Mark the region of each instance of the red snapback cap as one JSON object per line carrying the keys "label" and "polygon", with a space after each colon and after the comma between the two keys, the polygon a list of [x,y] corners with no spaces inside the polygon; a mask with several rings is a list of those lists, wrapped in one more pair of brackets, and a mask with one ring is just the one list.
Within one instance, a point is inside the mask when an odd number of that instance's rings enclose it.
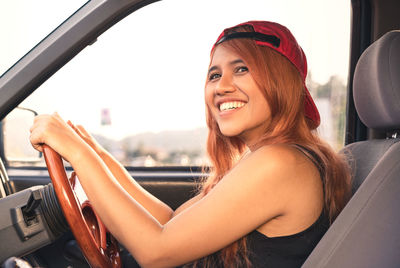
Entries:
{"label": "red snapback cap", "polygon": [[[317,108],[305,84],[305,81],[307,73],[307,64],[306,57],[302,49],[298,44],[296,40],[289,30],[284,26],[277,23],[266,21],[249,21],[226,29],[221,33],[213,47],[227,40],[241,38],[253,39],[257,45],[270,47],[284,56],[297,68],[302,77],[305,90],[305,115],[314,122],[316,128],[320,123],[320,116]],[[254,32],[235,32],[234,29],[246,25],[252,26]]]}

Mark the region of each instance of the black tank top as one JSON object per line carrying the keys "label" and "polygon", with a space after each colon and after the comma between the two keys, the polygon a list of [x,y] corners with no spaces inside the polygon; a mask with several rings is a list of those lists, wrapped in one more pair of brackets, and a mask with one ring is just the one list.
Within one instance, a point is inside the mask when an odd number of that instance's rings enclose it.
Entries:
{"label": "black tank top", "polygon": [[247,243],[249,252],[248,255],[253,268],[270,267],[289,268],[300,267],[305,261],[329,227],[329,220],[323,211],[319,218],[308,228],[302,232],[287,236],[274,237],[270,238],[257,231],[251,232],[247,237]]}

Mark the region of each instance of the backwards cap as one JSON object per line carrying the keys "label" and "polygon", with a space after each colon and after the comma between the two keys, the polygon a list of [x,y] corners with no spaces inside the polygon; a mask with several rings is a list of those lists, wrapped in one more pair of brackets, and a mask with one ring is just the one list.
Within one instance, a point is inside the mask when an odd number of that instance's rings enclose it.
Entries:
{"label": "backwards cap", "polygon": [[[305,115],[314,122],[315,129],[320,123],[320,116],[317,108],[305,84],[305,81],[307,73],[307,64],[306,57],[302,49],[298,44],[295,38],[287,28],[277,23],[265,21],[249,21],[226,29],[221,33],[213,47],[223,42],[228,40],[242,38],[253,39],[257,45],[266,46],[276,51],[288,59],[296,68],[302,77],[305,90]],[[235,32],[234,29],[246,25],[253,27],[254,32]]]}

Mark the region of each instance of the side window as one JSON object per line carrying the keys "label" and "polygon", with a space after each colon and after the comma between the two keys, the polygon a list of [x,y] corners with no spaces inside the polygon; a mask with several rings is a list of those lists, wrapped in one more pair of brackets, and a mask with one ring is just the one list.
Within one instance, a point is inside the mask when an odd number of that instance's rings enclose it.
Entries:
{"label": "side window", "polygon": [[[201,165],[206,164],[205,145],[207,130],[205,125],[204,88],[211,47],[222,29],[244,21],[255,19],[277,21],[288,27],[299,41],[308,58],[309,73],[307,83],[321,114],[322,124],[318,131],[336,150],[343,147],[346,86],[348,66],[350,7],[349,1],[341,0],[330,3],[319,1],[271,1],[252,0],[243,5],[242,1],[220,0],[189,1],[181,0],[169,1],[155,2],[135,12],[101,35],[94,44],[86,48],[24,101],[20,106],[34,110],[40,114],[58,112],[63,118],[84,126],[115,156],[127,166]],[[309,13],[297,14],[299,9]],[[220,12],[228,6],[229,12]]]}

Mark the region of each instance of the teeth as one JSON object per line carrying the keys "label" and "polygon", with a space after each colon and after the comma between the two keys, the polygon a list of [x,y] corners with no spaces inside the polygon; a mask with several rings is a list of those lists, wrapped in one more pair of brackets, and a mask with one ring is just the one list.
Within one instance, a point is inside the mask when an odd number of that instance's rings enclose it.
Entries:
{"label": "teeth", "polygon": [[239,108],[245,105],[245,103],[243,102],[237,101],[233,101],[235,102],[225,102],[221,104],[220,105],[219,109],[221,110],[219,111],[224,111],[228,110],[235,109]]}

